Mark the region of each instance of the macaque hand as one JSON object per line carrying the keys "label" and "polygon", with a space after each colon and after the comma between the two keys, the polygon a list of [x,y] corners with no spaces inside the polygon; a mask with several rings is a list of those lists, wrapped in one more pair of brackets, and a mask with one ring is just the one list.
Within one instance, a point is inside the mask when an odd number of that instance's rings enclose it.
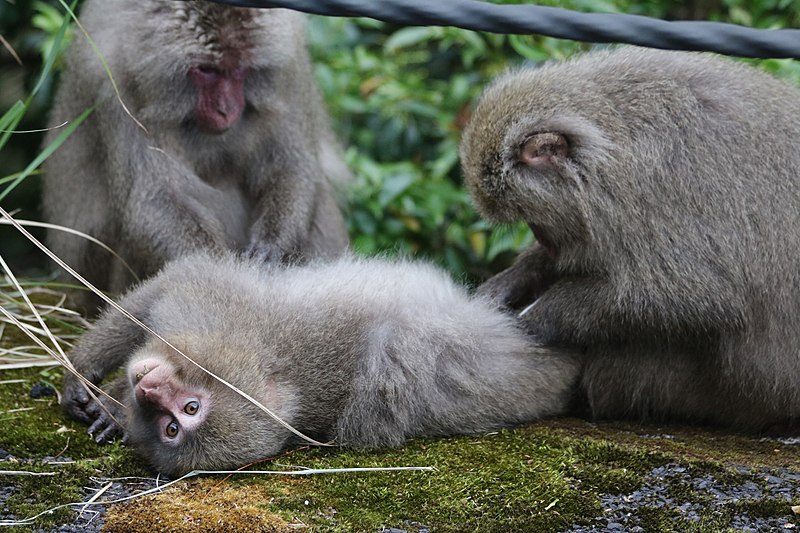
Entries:
{"label": "macaque hand", "polygon": [[128,437],[125,428],[125,410],[117,404],[104,397],[100,397],[98,402],[93,401],[95,417],[94,421],[90,426],[87,432],[91,435],[98,444],[110,443],[117,437],[121,437],[124,444]]}
{"label": "macaque hand", "polygon": [[104,396],[97,394],[97,400],[91,397],[85,385],[72,374],[67,374],[64,379],[64,386],[61,401],[62,410],[75,419],[91,425],[87,432],[95,437],[96,442],[101,443],[108,442],[121,435],[125,441],[123,422],[125,418],[124,409]]}
{"label": "macaque hand", "polygon": [[278,263],[284,258],[285,254],[280,245],[260,242],[252,242],[244,252],[243,256],[256,262],[269,263]]}

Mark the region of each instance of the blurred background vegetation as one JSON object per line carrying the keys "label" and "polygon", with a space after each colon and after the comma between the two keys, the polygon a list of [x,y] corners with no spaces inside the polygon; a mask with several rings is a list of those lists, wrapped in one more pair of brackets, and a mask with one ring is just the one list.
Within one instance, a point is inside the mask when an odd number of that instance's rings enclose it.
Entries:
{"label": "blurred background vegetation", "polygon": [[[347,194],[348,223],[355,248],[361,253],[401,253],[434,259],[464,281],[475,282],[508,265],[516,250],[532,241],[529,232],[521,226],[494,228],[477,217],[464,190],[458,160],[458,139],[473,104],[487,81],[510,67],[563,58],[592,45],[543,37],[527,37],[483,34],[449,28],[401,28],[365,19],[341,19],[313,17],[309,26],[311,51],[316,63],[316,73],[356,180]],[[0,115],[29,94],[64,16],[58,0],[0,0]],[[667,19],[702,19],[723,21],[764,28],[800,27],[800,2],[789,0],[570,0],[537,2],[584,11],[641,14]],[[40,274],[50,269],[44,258],[8,227],[0,228],[0,254],[23,274]],[[39,153],[42,133],[13,134],[0,152],[0,180],[21,170]],[[38,219],[39,177],[33,174],[1,202],[6,210],[19,209],[19,218]],[[60,65],[56,63],[55,72],[31,101],[18,130],[33,130],[44,127]],[[767,69],[800,85],[800,61],[772,60],[758,62]],[[495,3],[522,3],[509,0]]]}

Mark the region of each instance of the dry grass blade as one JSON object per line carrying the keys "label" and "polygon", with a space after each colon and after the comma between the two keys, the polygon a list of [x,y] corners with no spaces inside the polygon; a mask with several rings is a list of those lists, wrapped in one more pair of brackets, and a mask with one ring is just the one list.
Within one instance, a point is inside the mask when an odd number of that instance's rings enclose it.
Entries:
{"label": "dry grass blade", "polygon": [[[141,281],[130,265],[110,247],[101,241],[87,234],[71,228],[54,224],[21,219],[15,219],[16,222],[23,226],[30,227],[37,227],[56,230],[78,236],[87,240],[101,247],[114,256],[116,260],[120,261],[137,283]],[[8,219],[0,220],[0,224],[5,225],[13,225]]]}
{"label": "dry grass blade", "polygon": [[27,130],[0,130],[0,133],[5,133],[7,132],[17,134],[24,134],[41,133],[62,128],[69,124],[69,122],[65,122],[61,124],[56,126],[46,128]]}
{"label": "dry grass blade", "polygon": [[0,34],[0,42],[3,46],[10,54],[20,66],[23,66],[23,63],[16,51],[6,39]]}
{"label": "dry grass blade", "polygon": [[21,476],[53,476],[57,474],[54,472],[38,472],[22,471],[0,470],[0,475]]}
{"label": "dry grass blade", "polygon": [[50,350],[55,350],[59,357],[63,356],[60,344],[65,342],[68,346],[77,336],[78,332],[88,327],[88,323],[77,313],[63,307],[65,295],[37,286],[26,285],[17,280],[0,256],[0,264],[6,271],[6,276],[0,286],[0,305],[6,312],[0,319],[0,342],[12,335],[4,325],[13,324],[27,335],[34,335],[49,341],[49,349],[42,348],[38,343],[34,345],[22,345],[15,338],[4,344],[13,346],[9,348],[0,348],[0,370],[7,369],[62,364],[58,357],[53,357]]}
{"label": "dry grass blade", "polygon": [[7,318],[10,322],[18,327],[23,333],[27,335],[43,350],[66,369],[75,375],[88,389],[91,396],[95,398],[94,393],[100,394],[106,397],[110,400],[122,406],[118,401],[110,396],[79,373],[74,369],[70,361],[65,357],[59,359],[63,356],[48,346],[27,327],[15,316],[2,306],[0,306],[0,313]]}

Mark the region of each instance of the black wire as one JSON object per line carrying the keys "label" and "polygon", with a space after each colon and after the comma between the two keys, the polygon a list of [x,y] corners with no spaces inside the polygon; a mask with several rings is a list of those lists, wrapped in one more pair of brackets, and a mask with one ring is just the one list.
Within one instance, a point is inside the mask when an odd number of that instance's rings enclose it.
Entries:
{"label": "black wire", "polygon": [[621,42],[662,49],[708,51],[729,55],[757,58],[800,58],[800,29],[761,30],[730,24],[700,21],[666,21],[642,16],[621,14],[591,14],[544,6],[528,5],[498,5],[475,0],[211,0],[216,2],[243,7],[265,8],[280,7],[321,15],[348,17],[366,17],[406,26],[451,26],[480,31],[509,34],[539,34],[566,39],[590,42]]}

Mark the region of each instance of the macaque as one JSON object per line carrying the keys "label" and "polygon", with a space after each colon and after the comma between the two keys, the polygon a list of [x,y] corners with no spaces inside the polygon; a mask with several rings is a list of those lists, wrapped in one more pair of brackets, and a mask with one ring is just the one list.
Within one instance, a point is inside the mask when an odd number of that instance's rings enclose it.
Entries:
{"label": "macaque", "polygon": [[538,241],[507,270],[488,280],[478,291],[518,314],[527,331],[543,344],[585,352],[580,386],[595,417],[685,421],[725,425],[750,432],[790,426],[800,413],[800,90],[749,66],[704,54],[625,48],[593,52],[569,61],[507,73],[486,90],[465,132],[461,147],[463,170],[474,201],[485,218],[500,222],[525,221]]}
{"label": "macaque", "polygon": [[[160,273],[123,297],[119,304],[196,362],[248,394],[305,435],[342,446],[365,448],[401,445],[408,437],[476,433],[562,413],[570,401],[580,362],[568,351],[538,347],[513,318],[495,308],[487,299],[470,296],[438,269],[421,263],[346,257],[327,263],[317,261],[292,267],[200,253],[171,262]],[[121,434],[160,472],[174,476],[196,469],[229,469],[275,455],[300,439],[273,418],[213,378],[114,309],[107,309],[89,332],[85,333],[69,356],[76,369],[96,384],[121,366],[125,373],[110,385],[110,391],[126,408],[120,409],[101,396],[106,411],[88,395],[82,384],[71,374],[66,375],[62,404],[68,414],[89,423],[98,443]]]}
{"label": "macaque", "polygon": [[[314,77],[306,49],[304,17],[293,11],[242,9],[195,0],[86,0],[80,20],[104,56],[121,95],[121,103],[98,56],[79,31],[68,54],[51,119],[56,124],[74,119],[93,105],[96,109],[45,165],[43,210],[46,221],[85,232],[113,248],[142,280],[152,275],[167,261],[197,250],[232,250],[267,261],[298,261],[313,257],[336,257],[348,248],[348,238],[333,186],[346,181],[349,173],[339,153]],[[93,242],[61,231],[49,231],[48,246],[99,288],[119,293],[136,280],[122,262]],[[76,305],[91,310],[96,300],[77,296]],[[48,135],[47,143],[61,132],[57,128]]]}

